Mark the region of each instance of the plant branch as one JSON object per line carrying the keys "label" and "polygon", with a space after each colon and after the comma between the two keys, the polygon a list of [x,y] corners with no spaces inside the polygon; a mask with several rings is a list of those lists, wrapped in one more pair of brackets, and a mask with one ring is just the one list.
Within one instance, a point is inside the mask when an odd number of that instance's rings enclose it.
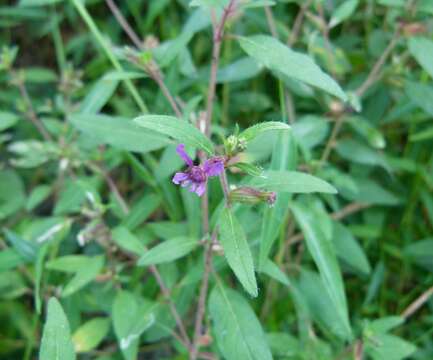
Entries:
{"label": "plant branch", "polygon": [[213,27],[213,46],[210,78],[208,90],[207,101],[207,105],[205,123],[205,133],[209,138],[210,134],[211,123],[213,108],[213,104],[215,96],[217,74],[218,68],[221,49],[222,38],[224,33],[224,27],[227,20],[233,9],[235,1],[231,0],[227,7],[223,11],[222,17],[219,23]]}
{"label": "plant branch", "polygon": [[207,242],[205,249],[204,262],[204,274],[202,280],[197,308],[195,324],[194,331],[193,345],[191,353],[190,359],[195,360],[199,349],[199,344],[200,338],[202,334],[202,325],[205,312],[206,299],[207,295],[209,280],[209,276],[211,271],[212,261],[212,246],[216,239],[217,229],[215,229],[211,237],[211,240]]}
{"label": "plant branch", "polygon": [[170,295],[170,290],[166,286],[156,266],[152,264],[149,268],[156,280],[165,298],[168,303],[170,310],[174,318],[181,335],[182,342],[187,348],[191,353],[191,343],[187,334],[186,329],[180,316],[173,301],[171,300]]}
{"label": "plant branch", "polygon": [[22,79],[18,79],[19,75],[18,76],[13,70],[11,75],[17,79],[13,82],[18,88],[22,98],[26,105],[28,110],[27,117],[30,121],[35,127],[46,141],[53,141],[52,137],[45,128],[43,124],[37,115],[35,111],[26,87],[24,82]]}
{"label": "plant branch", "polygon": [[[108,6],[112,12],[119,24],[134,44],[138,49],[143,50],[144,48],[143,44],[140,40],[138,36],[121,13],[119,9],[113,0],[105,0]],[[163,75],[159,69],[153,69],[149,67],[145,69],[149,74],[151,78],[155,81],[170,104],[177,117],[181,118],[182,114],[174,98],[168,88],[165,84],[163,80]]]}
{"label": "plant branch", "polygon": [[428,289],[422,294],[414,301],[402,312],[401,316],[406,319],[410,317],[411,316],[423,306],[429,299],[433,294],[433,286]]}
{"label": "plant branch", "polygon": [[128,36],[137,48],[142,49],[143,45],[138,36],[134,31],[122,14],[121,12],[115,3],[114,0],[105,0],[106,3],[115,17],[118,22]]}
{"label": "plant branch", "polygon": [[300,32],[305,15],[305,13],[313,1],[311,0],[307,0],[301,7],[296,17],[294,24],[293,29],[288,38],[287,41],[288,46],[292,46],[297,42]]}
{"label": "plant branch", "polygon": [[366,79],[359,88],[355,90],[355,94],[359,97],[362,97],[367,90],[378,80],[380,76],[379,73],[387,60],[389,56],[395,47],[400,37],[400,30],[397,30],[394,34],[392,39],[386,48],[373,67]]}

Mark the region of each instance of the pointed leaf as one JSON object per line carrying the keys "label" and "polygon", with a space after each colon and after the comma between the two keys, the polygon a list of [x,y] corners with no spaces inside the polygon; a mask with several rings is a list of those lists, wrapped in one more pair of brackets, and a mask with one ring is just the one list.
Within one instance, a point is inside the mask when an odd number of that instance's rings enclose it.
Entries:
{"label": "pointed leaf", "polygon": [[69,324],[65,314],[60,304],[56,298],[53,297],[49,299],[47,317],[43,332],[39,357],[42,360],[75,360],[75,355],[73,345],[70,334]]}
{"label": "pointed leaf", "polygon": [[347,100],[347,96],[340,87],[337,82],[319,68],[310,56],[292,50],[284,44],[270,36],[264,35],[256,35],[248,37],[240,37],[239,40],[241,46],[246,53],[271,70],[278,71],[285,75],[313,86],[315,86],[345,101]]}
{"label": "pointed leaf", "polygon": [[230,289],[225,288],[222,284],[218,284],[212,291],[210,296],[209,305],[210,314],[213,320],[214,332],[219,348],[226,360],[238,360],[242,359],[255,360],[272,360],[271,352],[265,339],[265,335],[258,319],[246,300],[236,292]]}
{"label": "pointed leaf", "polygon": [[156,246],[144,253],[144,254],[138,261],[137,266],[145,266],[169,262],[173,261],[182,257],[188,254],[196,247],[198,243],[197,239],[194,239],[187,237],[182,236],[165,241]]}
{"label": "pointed leaf", "polygon": [[189,123],[185,121],[172,116],[158,115],[144,115],[134,119],[133,122],[142,127],[173,138],[180,142],[193,147],[205,150],[209,154],[213,154],[213,145],[209,139],[198,129]]}
{"label": "pointed leaf", "polygon": [[310,193],[315,192],[336,194],[337,190],[332,185],[321,179],[306,173],[291,171],[278,171],[268,170],[270,171],[265,171],[261,177],[253,178],[250,183],[253,186],[272,191],[294,193]]}
{"label": "pointed leaf", "polygon": [[290,126],[282,122],[268,121],[270,122],[267,122],[259,123],[248,128],[242,132],[239,136],[239,138],[241,138],[248,142],[252,140],[256,137],[260,135],[262,133],[266,131],[277,130],[290,130]]}
{"label": "pointed leaf", "polygon": [[306,206],[299,204],[292,204],[291,209],[305,237],[305,240],[309,251],[312,256],[319,271],[327,292],[339,316],[339,320],[346,331],[347,340],[352,336],[349,322],[347,304],[341,272],[337,260],[334,248],[332,242],[324,235],[322,230],[316,223],[316,219],[314,215]]}
{"label": "pointed leaf", "polygon": [[254,297],[258,295],[257,285],[254,270],[254,265],[252,256],[243,228],[229,208],[224,208],[220,215],[219,222],[220,241],[224,250],[224,254],[230,267],[247,292]]}

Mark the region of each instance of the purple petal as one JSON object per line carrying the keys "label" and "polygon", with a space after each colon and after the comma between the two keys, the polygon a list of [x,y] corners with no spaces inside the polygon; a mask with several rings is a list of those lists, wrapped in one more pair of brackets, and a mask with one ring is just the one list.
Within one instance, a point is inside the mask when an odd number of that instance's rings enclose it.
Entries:
{"label": "purple petal", "polygon": [[195,191],[197,195],[201,197],[205,192],[206,190],[206,182],[201,182],[203,183],[200,183],[197,187]]}
{"label": "purple petal", "polygon": [[216,158],[211,158],[206,161],[203,167],[203,169],[207,176],[216,176],[220,174],[224,171],[224,161],[222,158],[214,157]]}
{"label": "purple petal", "polygon": [[184,182],[189,179],[189,174],[182,172],[177,172],[174,176],[172,180],[173,183],[178,185],[179,184]]}
{"label": "purple petal", "polygon": [[193,166],[193,162],[192,160],[188,155],[185,150],[185,146],[184,144],[180,144],[176,147],[176,151],[178,154],[189,167],[191,167]]}

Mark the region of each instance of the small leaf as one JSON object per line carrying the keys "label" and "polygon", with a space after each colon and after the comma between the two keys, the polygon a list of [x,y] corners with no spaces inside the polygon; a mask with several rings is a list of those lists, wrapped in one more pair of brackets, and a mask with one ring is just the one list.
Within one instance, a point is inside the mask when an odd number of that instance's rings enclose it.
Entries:
{"label": "small leaf", "polygon": [[263,66],[257,64],[255,60],[249,57],[245,57],[240,59],[218,70],[217,77],[217,83],[226,83],[246,80],[254,77],[259,74],[263,70]]}
{"label": "small leaf", "polygon": [[354,12],[355,11],[357,6],[358,6],[359,0],[346,0],[335,10],[333,14],[329,23],[330,28],[334,27],[350,17]]}
{"label": "small leaf", "polygon": [[46,266],[48,269],[75,273],[74,277],[65,286],[62,293],[62,297],[66,297],[71,295],[91,282],[100,272],[104,264],[104,256],[98,256],[90,257],[82,255],[71,255],[58,258],[48,262]]}
{"label": "small leaf", "polygon": [[229,208],[224,208],[220,216],[218,224],[219,226],[220,239],[219,239],[224,250],[224,254],[230,267],[247,292],[251,295],[255,297],[258,293],[257,285],[254,270],[254,265],[252,255],[243,229],[238,221]]}
{"label": "small leaf", "polygon": [[424,69],[429,74],[432,79],[433,77],[433,41],[429,39],[422,37],[413,37],[409,39],[409,49],[410,53],[414,56],[417,61]]}
{"label": "small leaf", "polygon": [[2,111],[0,111],[0,131],[6,130],[7,129],[13,126],[18,122],[19,118],[16,114],[8,112]]}
{"label": "small leaf", "polygon": [[124,226],[119,226],[112,230],[112,236],[115,243],[123,249],[140,256],[146,252],[145,246]]}
{"label": "small leaf", "polygon": [[239,138],[241,138],[248,142],[252,140],[264,132],[274,130],[290,130],[290,126],[285,123],[281,122],[277,122],[272,121],[268,122],[259,123],[248,128],[242,132],[239,136]]}
{"label": "small leaf", "polygon": [[184,256],[188,254],[196,247],[198,243],[197,239],[193,239],[186,237],[178,237],[163,242],[144,253],[144,255],[138,260],[137,265],[140,266],[145,266],[163,263],[173,261]]}
{"label": "small leaf", "polygon": [[13,247],[22,257],[28,261],[33,261],[36,259],[36,255],[38,250],[38,248],[36,244],[30,241],[26,240],[22,238],[17,234],[5,228],[3,231],[8,241]]}
{"label": "small leaf", "polygon": [[112,308],[112,318],[114,331],[118,340],[120,349],[125,359],[130,360],[136,359],[138,348],[139,338],[143,332],[153,325],[155,318],[152,308],[141,302],[133,294],[126,291],[120,291],[115,297]]}
{"label": "small leaf", "polygon": [[263,172],[263,170],[262,168],[255,165],[254,164],[246,163],[239,162],[232,165],[231,166],[231,167],[235,167],[248,174],[248,175],[255,176],[262,176]]}
{"label": "small leaf", "polygon": [[96,348],[105,337],[108,333],[110,326],[110,320],[106,318],[94,318],[80,326],[75,332],[72,337],[73,342],[77,353],[83,352],[87,352]]}
{"label": "small leaf", "polygon": [[336,194],[337,190],[332,185],[321,179],[305,173],[293,171],[278,171],[268,170],[270,171],[265,171],[261,177],[253,178],[250,183],[252,186],[278,192],[299,193],[310,193],[315,192]]}
{"label": "small leaf", "polygon": [[258,319],[246,300],[243,297],[233,290],[225,288],[222,284],[219,283],[211,292],[209,302],[209,309],[213,322],[214,332],[219,348],[225,359],[230,360],[248,359],[251,360],[271,360],[272,356],[268,345],[265,339],[265,335]]}
{"label": "small leaf", "polygon": [[171,116],[159,115],[144,115],[134,119],[133,122],[142,127],[173,138],[180,142],[195,148],[203,149],[209,154],[213,154],[213,145],[209,139],[195,127],[189,123]]}
{"label": "small leaf", "polygon": [[239,40],[241,46],[245,52],[269,69],[280,72],[285,75],[313,86],[315,86],[345,101],[347,100],[347,96],[336,82],[328,75],[320,69],[318,65],[314,62],[312,58],[307,55],[293,51],[284,44],[272,37],[265,35],[257,35],[248,37],[240,37]]}
{"label": "small leaf", "polygon": [[95,83],[92,88],[88,93],[81,104],[80,109],[80,113],[85,114],[95,114],[99,113],[113,95],[119,84],[119,80],[110,78],[113,73],[108,73]]}
{"label": "small leaf", "polygon": [[76,358],[70,334],[69,324],[65,314],[60,304],[56,298],[52,297],[49,301],[48,306],[47,319],[44,326],[39,357],[42,360],[73,360]]}

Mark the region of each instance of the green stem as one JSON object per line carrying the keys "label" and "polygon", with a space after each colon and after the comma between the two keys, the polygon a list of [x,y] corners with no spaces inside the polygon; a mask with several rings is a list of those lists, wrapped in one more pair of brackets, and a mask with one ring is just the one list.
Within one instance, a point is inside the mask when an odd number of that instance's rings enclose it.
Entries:
{"label": "green stem", "polygon": [[[54,21],[54,23],[52,31],[52,35],[55,49],[56,57],[58,65],[60,71],[63,72],[66,66],[66,57],[60,30],[58,21]],[[53,13],[55,19],[57,15],[54,5],[53,7]]]}
{"label": "green stem", "polygon": [[279,95],[280,105],[282,117],[283,122],[287,123],[288,121],[286,105],[285,98],[285,94],[283,82],[280,79],[278,83],[279,87]]}
{"label": "green stem", "polygon": [[[115,69],[119,71],[124,71],[121,65],[113,53],[97,27],[91,16],[85,7],[80,0],[72,0],[73,3],[83,20],[87,25],[91,31],[97,41],[101,46]],[[129,79],[125,79],[124,82],[127,88],[140,110],[144,113],[149,113],[146,105],[140,96],[137,89],[134,85]]]}

